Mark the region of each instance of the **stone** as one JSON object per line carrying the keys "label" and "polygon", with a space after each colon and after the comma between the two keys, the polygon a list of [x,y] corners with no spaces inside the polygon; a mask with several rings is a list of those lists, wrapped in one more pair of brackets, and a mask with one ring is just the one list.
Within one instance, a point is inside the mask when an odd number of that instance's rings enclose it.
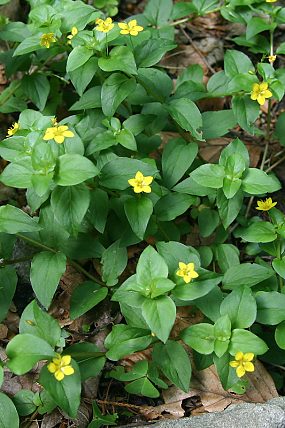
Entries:
{"label": "stone", "polygon": [[[285,428],[285,397],[280,397],[261,404],[247,403],[236,405],[232,405],[224,411],[215,413],[209,413],[199,416],[195,416],[174,420],[173,419],[161,421],[157,423],[149,425],[153,428],[235,428],[239,427],[254,428]],[[136,428],[146,428],[147,425],[135,425]]]}

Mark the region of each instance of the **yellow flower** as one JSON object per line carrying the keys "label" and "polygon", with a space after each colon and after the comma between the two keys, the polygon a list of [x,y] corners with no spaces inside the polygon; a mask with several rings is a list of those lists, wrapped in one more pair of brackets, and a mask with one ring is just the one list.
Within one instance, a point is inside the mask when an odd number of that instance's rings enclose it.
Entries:
{"label": "yellow flower", "polygon": [[268,98],[272,97],[272,93],[268,89],[268,84],[269,83],[263,82],[259,84],[258,83],[254,83],[252,87],[251,95],[251,99],[253,100],[257,100],[257,102],[261,105],[263,105],[265,103],[265,99]]}
{"label": "yellow flower", "polygon": [[46,129],[45,135],[44,135],[43,139],[46,140],[50,140],[54,139],[56,143],[61,144],[63,143],[65,138],[70,138],[74,137],[74,133],[68,129],[68,126],[64,125],[60,125],[58,126],[54,126]]}
{"label": "yellow flower", "polygon": [[71,34],[67,36],[67,39],[69,39],[67,43],[70,44],[71,44],[71,40],[74,36],[78,34],[78,29],[76,27],[72,27],[71,32]]}
{"label": "yellow flower", "polygon": [[236,373],[239,378],[240,378],[245,375],[246,372],[253,372],[255,368],[254,369],[254,364],[250,361],[252,361],[254,357],[254,353],[247,353],[243,354],[242,352],[237,352],[235,356],[235,360],[234,360],[229,363],[231,367],[236,368]]}
{"label": "yellow flower", "polygon": [[257,205],[256,209],[262,211],[268,211],[272,208],[277,204],[277,202],[273,202],[272,199],[273,198],[267,198],[265,201],[261,200],[257,201]]}
{"label": "yellow flower", "polygon": [[129,34],[133,36],[137,36],[139,32],[143,31],[144,28],[141,26],[137,25],[137,20],[131,20],[130,22],[126,23],[118,23],[119,28],[121,28],[120,34],[126,35]]}
{"label": "yellow flower", "polygon": [[277,57],[276,55],[270,55],[269,54],[268,59],[270,63],[274,63]]}
{"label": "yellow flower", "polygon": [[48,371],[53,374],[54,374],[54,376],[57,381],[62,381],[66,375],[67,376],[74,374],[74,370],[72,366],[70,364],[71,360],[71,356],[70,355],[66,355],[62,356],[60,354],[56,354],[58,355],[54,358],[52,360],[47,366]]}
{"label": "yellow flower", "polygon": [[135,176],[134,178],[128,180],[128,183],[135,189],[133,189],[135,193],[142,193],[140,192],[150,193],[151,191],[150,183],[151,184],[153,180],[153,177],[151,176],[143,176],[143,174],[139,171],[138,171]]}
{"label": "yellow flower", "polygon": [[7,133],[7,137],[13,136],[20,128],[20,124],[18,122],[14,122],[10,128],[8,129]]}
{"label": "yellow flower", "polygon": [[179,262],[179,269],[176,273],[177,276],[182,277],[185,282],[186,283],[190,283],[191,280],[198,277],[199,276],[197,272],[193,269],[195,269],[194,263],[190,263],[186,264],[182,262]]}
{"label": "yellow flower", "polygon": [[96,25],[96,30],[100,31],[101,32],[107,33],[113,29],[114,25],[112,18],[108,17],[105,21],[102,19],[98,18],[96,21],[97,27]]}
{"label": "yellow flower", "polygon": [[51,44],[55,42],[56,42],[56,37],[55,39],[54,33],[46,33],[42,35],[40,39],[40,45],[47,48],[50,48]]}
{"label": "yellow flower", "polygon": [[266,0],[267,3],[273,3],[277,1],[278,0]]}

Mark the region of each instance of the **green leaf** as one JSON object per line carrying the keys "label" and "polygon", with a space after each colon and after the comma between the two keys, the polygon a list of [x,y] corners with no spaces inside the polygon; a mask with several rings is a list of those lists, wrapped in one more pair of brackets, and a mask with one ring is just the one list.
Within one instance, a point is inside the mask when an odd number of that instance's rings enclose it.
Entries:
{"label": "green leaf", "polygon": [[137,69],[133,53],[132,53],[131,49],[126,46],[116,46],[110,51],[109,57],[105,58],[99,58],[98,63],[99,67],[104,71],[109,72],[117,71],[121,71],[127,74],[137,75]]}
{"label": "green leaf", "polygon": [[211,111],[202,113],[202,118],[203,124],[202,128],[203,138],[207,140],[208,139],[217,138],[225,135],[228,131],[236,126],[236,119],[234,115],[232,110],[223,110],[219,111]]}
{"label": "green leaf", "polygon": [[248,242],[265,243],[274,241],[277,237],[276,231],[274,226],[271,223],[263,221],[262,222],[260,221],[261,222],[256,222],[252,223],[249,227],[245,228],[240,228],[238,231],[238,236],[242,238],[244,240]]}
{"label": "green leaf", "polygon": [[39,49],[41,49],[40,42],[40,34],[25,38],[18,46],[15,50],[13,56],[23,55],[28,53],[33,52]]}
{"label": "green leaf", "polygon": [[232,335],[230,344],[229,351],[231,355],[235,355],[237,352],[241,352],[246,353],[251,352],[256,355],[260,355],[265,353],[268,349],[268,347],[264,341],[250,331],[241,329],[233,329]]}
{"label": "green leaf", "polygon": [[77,102],[76,102],[71,106],[69,110],[73,111],[76,110],[83,110],[96,108],[100,108],[101,106],[101,86],[94,86],[86,91]]}
{"label": "green leaf", "polygon": [[69,186],[63,187],[57,186],[53,191],[51,195],[51,206],[54,213],[55,217],[59,224],[63,225],[68,231],[75,232],[78,230],[87,211],[89,206],[90,200],[90,191],[86,186],[82,185],[75,186]]}
{"label": "green leaf", "polygon": [[128,393],[133,394],[140,395],[152,398],[156,398],[159,397],[160,393],[159,392],[148,379],[147,377],[143,377],[145,378],[138,379],[128,384],[127,384],[125,388]]}
{"label": "green leaf", "polygon": [[43,252],[36,254],[32,260],[30,276],[32,287],[37,297],[41,304],[47,308],[50,306],[53,297],[55,293],[61,277],[66,269],[66,256],[62,253],[55,253],[44,251]]}
{"label": "green leaf", "polygon": [[262,291],[257,293],[256,297],[257,307],[257,316],[256,321],[263,324],[270,325],[275,325],[285,320],[285,295],[275,291],[265,292]]}
{"label": "green leaf", "polygon": [[150,329],[162,342],[166,342],[170,334],[170,332],[174,324],[176,315],[176,307],[172,299],[166,296],[161,296],[156,299],[146,299],[142,306],[142,314],[146,322]]}
{"label": "green leaf", "polygon": [[224,273],[232,266],[240,264],[239,251],[234,245],[230,244],[218,244],[214,247],[214,251],[215,257],[217,261],[222,272]]}
{"label": "green leaf", "polygon": [[251,326],[254,322],[256,318],[257,314],[257,308],[256,301],[252,293],[251,289],[247,286],[242,286],[237,289],[233,291],[228,295],[225,298],[221,304],[220,309],[221,315],[228,315],[231,321],[233,328],[247,328]]}
{"label": "green leaf", "polygon": [[283,278],[285,278],[285,257],[281,258],[283,259],[277,259],[277,258],[272,261],[272,266],[277,273]]}
{"label": "green leaf", "polygon": [[203,355],[207,355],[211,354],[214,350],[214,343],[215,339],[214,332],[214,326],[210,324],[206,323],[199,323],[201,324],[196,324],[189,327],[183,330],[181,334],[181,338],[185,343],[196,351]]}
{"label": "green leaf", "polygon": [[269,267],[262,266],[258,264],[252,263],[243,263],[238,265],[230,267],[226,272],[223,279],[223,287],[226,289],[235,289],[243,285],[250,287],[272,277],[274,275],[274,271]]}
{"label": "green leaf", "polygon": [[252,17],[248,22],[247,26],[246,27],[246,38],[247,40],[262,32],[268,30],[276,28],[276,24],[271,22],[270,19],[268,22],[267,18],[256,17]]}
{"label": "green leaf", "polygon": [[152,341],[152,337],[150,331],[143,329],[130,326],[122,324],[113,326],[111,333],[106,337],[104,344],[107,350],[106,357],[113,361],[117,361],[125,356],[133,353],[139,351],[146,349],[150,345]]}
{"label": "green leaf", "polygon": [[[207,237],[211,235],[213,233],[220,223],[220,218],[217,212],[217,211],[211,209],[207,207],[205,207],[205,208],[198,212],[198,224],[200,233],[202,237]],[[211,221],[208,220],[211,219]]]}
{"label": "green leaf", "polygon": [[200,166],[191,173],[191,178],[200,185],[208,187],[217,189],[222,187],[225,174],[225,170],[223,166],[216,164],[206,164]]}
{"label": "green leaf", "polygon": [[249,57],[242,52],[235,50],[227,50],[224,56],[224,66],[225,72],[228,77],[234,78],[237,74],[242,73],[247,73],[250,71],[254,71],[254,67]]}
{"label": "green leaf", "polygon": [[21,232],[33,232],[38,231],[42,229],[35,220],[21,210],[11,205],[8,204],[0,207],[0,232],[3,232],[11,234],[15,234]]}
{"label": "green leaf", "polygon": [[188,301],[197,299],[202,297],[208,294],[214,289],[216,285],[220,283],[222,279],[222,276],[213,272],[209,272],[208,274],[201,275],[196,279],[192,281],[188,284],[183,283],[178,285],[173,291],[173,295],[178,299],[184,301]]}
{"label": "green leaf", "polygon": [[225,167],[226,167],[229,158],[235,158],[235,155],[239,155],[243,160],[246,168],[248,168],[250,163],[249,154],[248,150],[243,142],[237,138],[234,140],[223,149],[220,155],[219,162],[219,164]]}
{"label": "green leaf", "polygon": [[135,90],[136,86],[136,81],[134,77],[130,78],[125,75],[121,73],[113,73],[105,80],[102,86],[101,97],[102,110],[105,116],[113,116],[115,113],[118,107],[125,99],[129,95]]}
{"label": "green leaf", "polygon": [[175,48],[177,46],[169,40],[165,39],[150,39],[145,42],[145,41],[136,46],[134,52],[136,63],[138,67],[150,67],[156,64],[161,60],[165,53]]}
{"label": "green leaf", "polygon": [[132,229],[135,234],[141,239],[143,239],[148,223],[153,211],[153,206],[152,202],[147,196],[142,196],[138,198],[136,197],[127,199],[124,204],[124,209],[129,222]]}
{"label": "green leaf", "polygon": [[227,199],[222,190],[219,190],[217,196],[217,204],[220,217],[223,225],[226,230],[231,223],[235,220],[239,213],[242,207],[243,199],[243,191],[238,191],[231,199]]}
{"label": "green leaf", "polygon": [[117,240],[104,251],[101,259],[102,269],[102,279],[108,286],[112,286],[118,283],[118,278],[122,273],[126,267],[128,260],[127,249],[120,246],[120,240]]}
{"label": "green leaf", "polygon": [[96,73],[98,69],[98,59],[94,57],[91,57],[88,61],[78,68],[77,68],[73,71],[69,72],[70,79],[76,90],[79,95],[81,96]]}
{"label": "green leaf", "polygon": [[19,330],[20,334],[28,334],[39,337],[47,342],[53,347],[57,345],[60,339],[61,335],[61,329],[57,320],[56,320],[50,315],[39,307],[35,300],[27,306],[22,314],[20,321]]}
{"label": "green leaf", "polygon": [[249,168],[243,178],[242,185],[242,190],[252,195],[257,195],[265,193],[269,193],[274,192],[280,190],[281,186],[280,182],[275,176],[266,174],[265,172],[259,169],[255,168]]}
{"label": "green leaf", "polygon": [[174,139],[169,141],[165,147],[162,154],[162,162],[163,180],[166,186],[170,188],[174,186],[183,176],[190,167],[196,157],[198,151],[198,147],[196,143],[186,143],[183,139],[179,138],[180,139]]}
{"label": "green leaf", "polygon": [[158,252],[163,258],[166,262],[168,266],[169,272],[170,275],[175,277],[176,272],[179,267],[179,262],[181,261],[187,264],[191,262],[194,263],[196,269],[200,267],[200,262],[199,253],[192,247],[181,244],[183,243],[172,241],[167,242],[158,242],[156,245]]}
{"label": "green leaf", "polygon": [[[146,91],[153,99],[155,101],[163,102],[167,100],[171,93],[173,89],[173,83],[171,79],[166,72],[155,68],[140,68],[138,72],[139,77],[138,81]],[[162,117],[164,121],[164,111],[160,110],[161,117]]]}
{"label": "green leaf", "polygon": [[221,382],[224,389],[227,390],[231,388],[238,380],[235,370],[232,369],[229,364],[232,359],[230,355],[231,354],[226,353],[222,357],[218,357],[214,354],[214,363],[218,373]]}
{"label": "green leaf", "polygon": [[256,133],[253,125],[260,113],[259,104],[255,101],[252,100],[248,97],[243,96],[245,95],[239,96],[232,96],[232,109],[238,123],[243,129],[252,134]]}
{"label": "green leaf", "polygon": [[174,341],[170,340],[163,344],[159,343],[154,346],[152,354],[153,361],[166,377],[180,389],[184,391],[184,392],[188,392],[190,383],[191,375],[191,366],[190,359],[187,353],[181,344]]}
{"label": "green leaf", "polygon": [[75,359],[78,364],[80,370],[81,378],[82,383],[89,378],[98,376],[102,370],[106,361],[106,359],[103,352],[100,352],[99,348],[95,344],[86,342],[81,342],[70,346],[64,350],[64,355],[71,355],[72,358]]}
{"label": "green leaf", "polygon": [[51,358],[55,356],[55,353],[52,347],[44,340],[31,334],[19,334],[14,337],[8,344],[6,350],[7,355],[9,359],[7,364],[10,370],[17,375],[21,375],[26,373],[33,368],[36,363],[41,360],[45,360]]}
{"label": "green leaf", "polygon": [[[15,394],[13,398],[13,402],[16,407],[17,411],[20,416],[26,416],[32,413],[36,410],[37,406],[34,403],[34,395],[35,395],[31,390],[23,389],[22,389]],[[3,427],[0,424],[1,428]]]}
{"label": "green leaf", "polygon": [[93,410],[93,419],[87,428],[99,428],[103,425],[109,425],[111,426],[116,425],[116,421],[118,417],[117,413],[105,415],[103,416],[98,406],[94,400],[92,404]]}
{"label": "green leaf", "polygon": [[39,382],[45,389],[50,395],[57,405],[72,418],[75,418],[80,404],[81,384],[80,372],[77,364],[73,359],[70,364],[74,369],[74,374],[68,376],[64,376],[64,379],[61,381],[57,381],[54,376],[54,375],[49,372],[46,365],[43,367],[40,373]]}
{"label": "green leaf", "polygon": [[89,210],[90,214],[90,221],[93,226],[97,230],[101,233],[104,233],[106,223],[109,209],[109,201],[107,192],[106,192],[98,188],[93,190],[92,190],[90,195],[91,199]]}
{"label": "green leaf", "polygon": [[5,319],[6,316],[12,302],[16,288],[18,278],[14,267],[10,266],[5,266],[0,269],[0,322]]}
{"label": "green leaf", "polygon": [[202,126],[202,117],[200,112],[195,103],[189,99],[185,98],[179,98],[181,99],[176,99],[169,102],[168,106],[166,106],[171,116],[177,123],[181,128],[185,130],[190,132],[192,136],[198,140],[202,141],[203,140],[202,136],[202,132],[199,130]]}
{"label": "green leaf", "polygon": [[105,164],[100,173],[100,184],[105,187],[118,190],[124,190],[130,186],[127,180],[134,177],[137,171],[141,171],[145,177],[149,175],[154,176],[157,171],[156,167],[152,164],[141,161],[137,159],[127,158],[122,157],[118,157],[110,161]]}
{"label": "green leaf", "polygon": [[99,171],[91,161],[85,157],[78,154],[67,154],[69,153],[63,155],[58,158],[58,168],[55,180],[59,186],[71,186],[82,183],[86,180],[98,175]]}
{"label": "green leaf", "polygon": [[137,283],[144,286],[150,286],[151,282],[155,279],[160,278],[167,278],[168,274],[168,269],[167,265],[162,257],[155,251],[153,247],[148,246],[141,254],[138,262],[136,272],[137,272],[136,277]]}
{"label": "green leaf", "polygon": [[43,110],[46,104],[47,100],[50,90],[50,84],[46,76],[42,74],[36,73],[24,77],[21,83],[22,88],[25,93],[30,99],[38,108],[41,112]]}
{"label": "green leaf", "polygon": [[67,61],[66,68],[67,73],[71,72],[77,69],[82,66],[90,59],[93,54],[93,50],[85,46],[76,46],[71,52],[68,57]]}
{"label": "green leaf", "polygon": [[285,322],[283,321],[276,327],[275,334],[275,340],[277,344],[279,347],[280,348],[284,350],[285,348]]}
{"label": "green leaf", "polygon": [[170,0],[152,0],[147,3],[147,4],[145,8],[144,13],[145,18],[149,21],[150,24],[157,26],[162,26],[162,25],[167,23],[170,18],[172,10],[173,4],[174,3]]}
{"label": "green leaf", "polygon": [[15,406],[10,398],[5,394],[1,392],[0,393],[0,424],[1,428],[18,428],[20,425],[18,413]]}
{"label": "green leaf", "polygon": [[161,197],[155,205],[154,210],[158,221],[170,221],[175,219],[186,211],[187,211],[190,206],[196,201],[196,197],[185,194],[179,193],[170,193]]}
{"label": "green leaf", "polygon": [[224,355],[228,348],[231,335],[231,321],[228,315],[226,314],[217,319],[214,326],[214,333],[215,337],[214,350],[215,354],[219,357],[221,357]]}
{"label": "green leaf", "polygon": [[77,286],[72,293],[70,303],[70,315],[71,319],[75,319],[79,317],[97,305],[106,298],[108,293],[108,289],[97,284],[91,281],[86,281]]}
{"label": "green leaf", "polygon": [[32,186],[32,180],[31,182],[33,171],[30,159],[25,158],[16,162],[10,163],[4,170],[1,175],[1,181],[6,185],[11,187],[22,188],[27,188]]}

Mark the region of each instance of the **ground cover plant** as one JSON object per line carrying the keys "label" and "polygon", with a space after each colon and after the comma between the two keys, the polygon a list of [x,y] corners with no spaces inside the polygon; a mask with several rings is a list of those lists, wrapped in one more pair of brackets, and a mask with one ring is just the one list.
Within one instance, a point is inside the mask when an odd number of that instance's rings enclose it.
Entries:
{"label": "ground cover plant", "polygon": [[[86,382],[109,381],[127,397],[136,396],[148,403],[160,403],[161,393],[173,385],[187,393],[191,387],[191,369],[202,370],[214,365],[223,389],[234,396],[241,396],[251,388],[250,379],[259,360],[266,362],[279,390],[283,392],[285,353],[285,216],[273,193],[283,188],[274,168],[282,162],[285,126],[285,113],[280,110],[285,89],[285,71],[282,65],[285,43],[278,36],[279,28],[285,25],[285,7],[273,0],[197,0],[174,3],[170,0],[149,0],[142,12],[126,19],[116,18],[118,1],[96,1],[92,5],[80,0],[30,0],[27,22],[2,20],[0,38],[6,44],[0,56],[9,82],[0,95],[0,112],[13,119],[0,146],[2,158],[0,224],[0,321],[7,326],[9,310],[22,289],[18,331],[11,331],[3,341],[5,352],[0,364],[0,385],[9,376],[33,373],[33,387],[21,389],[16,395],[0,392],[0,426],[8,427],[27,426],[58,408],[68,417],[77,420],[80,403],[92,404],[93,416],[82,425],[92,428],[120,423],[122,415],[118,409],[106,413],[96,393],[86,399]],[[176,29],[183,24],[218,11],[222,20],[239,25],[244,29],[225,52],[221,66],[206,79],[201,65],[194,64],[182,70],[175,80],[161,60],[176,48]],[[207,161],[201,149],[204,143],[225,136],[229,137],[216,162]],[[260,162],[252,166],[247,141],[255,140],[262,153]],[[227,100],[221,109],[207,109],[205,101],[219,104],[220,99]],[[273,142],[279,146],[275,164],[269,156]],[[65,322],[61,319],[64,294]],[[23,285],[22,266],[28,279]],[[185,322],[181,322],[181,313],[187,314]],[[103,312],[107,321],[98,321]]]}

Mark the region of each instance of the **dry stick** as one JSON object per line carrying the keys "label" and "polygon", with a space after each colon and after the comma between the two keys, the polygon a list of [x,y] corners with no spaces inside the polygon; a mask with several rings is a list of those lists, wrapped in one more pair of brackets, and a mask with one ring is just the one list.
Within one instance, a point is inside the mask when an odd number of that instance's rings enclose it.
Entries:
{"label": "dry stick", "polygon": [[285,160],[285,156],[284,156],[281,158],[273,164],[268,168],[267,168],[265,172],[267,173],[271,171],[280,164],[284,162]]}
{"label": "dry stick", "polygon": [[196,45],[196,44],[192,39],[186,32],[180,24],[179,27],[182,32],[187,39],[188,40],[195,51],[199,56],[205,64],[206,66],[211,72],[213,75],[215,72],[215,71],[208,62],[199,49]]}

